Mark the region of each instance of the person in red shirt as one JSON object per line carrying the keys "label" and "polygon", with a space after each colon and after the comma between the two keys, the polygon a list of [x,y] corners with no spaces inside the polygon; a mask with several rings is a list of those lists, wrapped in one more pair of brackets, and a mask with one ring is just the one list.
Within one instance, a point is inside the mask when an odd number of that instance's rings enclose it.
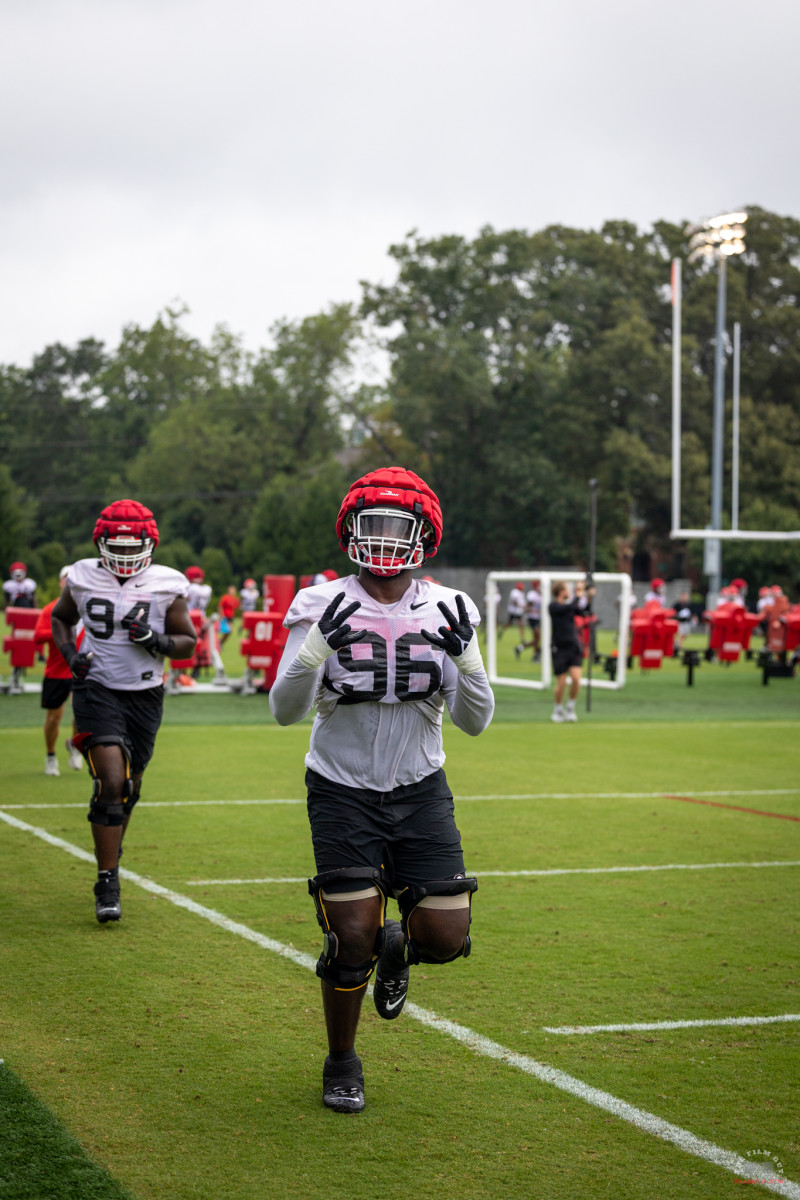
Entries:
{"label": "person in red shirt", "polygon": [[[41,649],[46,643],[49,648],[44,674],[41,697],[41,707],[45,709],[44,734],[46,746],[45,774],[49,776],[60,775],[56,750],[60,728],[66,702],[72,690],[72,676],[70,668],[53,639],[51,625],[51,613],[57,601],[53,600],[41,610],[34,631],[34,641]],[[84,764],[83,758],[70,737],[66,741],[69,765],[73,770],[80,770]],[[59,585],[62,590],[70,567],[65,565],[59,573]],[[73,720],[73,734],[78,732]]]}
{"label": "person in red shirt", "polygon": [[230,585],[219,601],[218,608],[220,619],[219,631],[220,635],[220,646],[224,646],[232,631],[234,618],[241,602],[234,585]]}

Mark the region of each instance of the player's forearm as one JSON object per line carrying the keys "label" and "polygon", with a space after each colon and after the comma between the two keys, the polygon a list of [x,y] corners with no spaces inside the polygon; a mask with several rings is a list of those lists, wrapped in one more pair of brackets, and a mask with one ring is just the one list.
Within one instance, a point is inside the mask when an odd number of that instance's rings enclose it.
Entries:
{"label": "player's forearm", "polygon": [[451,693],[452,701],[448,700],[448,707],[452,721],[461,730],[471,736],[476,736],[484,731],[490,723],[494,712],[494,696],[484,669],[468,675],[460,674],[455,682],[455,690]]}
{"label": "player's forearm", "polygon": [[318,684],[319,671],[306,667],[295,658],[289,665],[284,673],[277,678],[269,694],[269,705],[275,719],[280,725],[289,725],[301,720],[308,714],[313,706]]}
{"label": "player's forearm", "polygon": [[291,630],[278,669],[277,678],[269,692],[269,705],[275,719],[282,725],[289,725],[303,719],[310,711],[313,706],[318,685],[320,670],[307,667],[297,659],[297,652],[305,642],[307,630],[297,624]]}
{"label": "player's forearm", "polygon": [[51,626],[52,640],[59,650],[63,653],[63,647],[70,643],[74,643],[74,627],[67,625],[61,620],[55,616],[51,616]]}
{"label": "player's forearm", "polygon": [[194,652],[196,642],[197,638],[186,634],[169,634],[168,636],[173,648],[170,652],[170,657],[179,660],[190,658]]}

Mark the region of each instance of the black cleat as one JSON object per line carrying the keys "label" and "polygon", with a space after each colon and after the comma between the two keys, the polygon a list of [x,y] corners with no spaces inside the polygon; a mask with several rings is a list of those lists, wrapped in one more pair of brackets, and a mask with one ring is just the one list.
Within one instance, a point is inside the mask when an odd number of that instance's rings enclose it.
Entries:
{"label": "black cleat", "polygon": [[323,1072],[323,1102],[326,1107],[336,1112],[347,1113],[361,1112],[365,1108],[364,1081],[361,1060],[355,1053],[351,1061],[343,1063],[335,1063],[329,1055],[325,1061]]}
{"label": "black cleat", "polygon": [[407,996],[409,984],[409,967],[405,960],[405,938],[399,921],[388,919],[385,923],[385,940],[384,949],[377,963],[373,993],[373,998],[376,1010],[383,1019],[392,1020],[399,1016],[402,1010]]}
{"label": "black cleat", "polygon": [[116,870],[112,872],[102,872],[97,882],[94,886],[94,892],[96,899],[96,914],[98,922],[103,923],[119,920],[121,915],[120,885]]}

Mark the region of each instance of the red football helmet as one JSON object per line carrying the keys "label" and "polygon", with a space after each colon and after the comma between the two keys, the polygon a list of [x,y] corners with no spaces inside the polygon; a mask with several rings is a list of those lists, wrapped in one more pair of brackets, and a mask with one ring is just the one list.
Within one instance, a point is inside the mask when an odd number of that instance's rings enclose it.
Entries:
{"label": "red football helmet", "polygon": [[442,517],[438,498],[429,486],[416,474],[404,468],[386,467],[369,473],[353,483],[343,501],[337,518],[336,531],[341,546],[353,562],[380,576],[393,576],[405,569],[419,567],[425,559],[436,554],[442,535]]}
{"label": "red football helmet", "polygon": [[19,561],[10,564],[10,576],[13,581],[20,582],[27,577],[27,568],[25,563]]}
{"label": "red football helmet", "polygon": [[185,574],[186,578],[191,582],[202,582],[204,579],[204,570],[199,566],[193,565],[195,566],[190,566],[186,569]]}
{"label": "red football helmet", "polygon": [[139,502],[127,498],[113,503],[103,510],[95,525],[93,540],[98,549],[103,566],[119,577],[126,578],[141,572],[150,565],[153,552],[159,541],[158,529],[152,512]]}

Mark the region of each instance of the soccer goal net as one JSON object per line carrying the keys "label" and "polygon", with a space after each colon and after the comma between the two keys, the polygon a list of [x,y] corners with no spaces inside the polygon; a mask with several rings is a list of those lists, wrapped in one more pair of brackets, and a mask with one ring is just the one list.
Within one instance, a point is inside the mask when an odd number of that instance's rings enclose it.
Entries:
{"label": "soccer goal net", "polygon": [[[549,568],[545,570],[523,571],[493,571],[488,574],[486,585],[486,604],[487,674],[491,683],[531,689],[549,689],[553,680],[551,655],[552,625],[548,610],[552,597],[552,585],[556,580],[572,583],[586,579],[585,572]],[[498,674],[498,608],[505,607],[508,592],[501,585],[519,582],[539,581],[541,597],[541,679],[502,676]],[[627,649],[632,597],[632,585],[630,576],[626,574],[594,572],[593,581],[605,603],[604,607],[617,614],[617,651],[614,678],[598,679],[592,675],[592,688],[618,689],[624,686],[626,678]]]}

